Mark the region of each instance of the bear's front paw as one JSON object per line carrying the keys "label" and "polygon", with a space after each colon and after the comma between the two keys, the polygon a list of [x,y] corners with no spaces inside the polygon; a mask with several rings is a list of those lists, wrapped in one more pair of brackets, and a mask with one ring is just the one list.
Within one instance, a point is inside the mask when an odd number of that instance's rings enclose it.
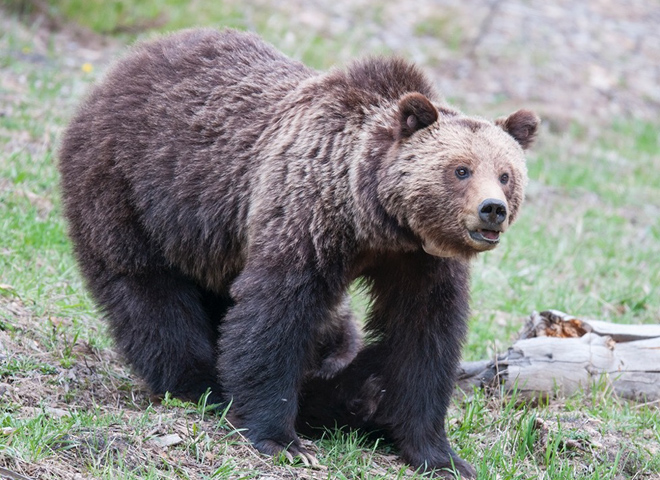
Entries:
{"label": "bear's front paw", "polygon": [[300,444],[299,440],[294,440],[288,444],[284,444],[274,440],[267,439],[254,442],[255,448],[265,455],[276,456],[283,454],[289,462],[294,463],[297,457],[306,467],[318,467],[319,463],[314,453]]}
{"label": "bear's front paw", "polygon": [[476,479],[476,471],[472,465],[457,456],[452,456],[451,460],[447,463],[435,465],[435,474],[437,477],[449,480],[460,479]]}

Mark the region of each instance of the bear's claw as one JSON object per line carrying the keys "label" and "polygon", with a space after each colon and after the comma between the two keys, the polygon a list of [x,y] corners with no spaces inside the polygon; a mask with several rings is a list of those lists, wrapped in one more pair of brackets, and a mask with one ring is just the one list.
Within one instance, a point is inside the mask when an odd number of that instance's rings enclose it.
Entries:
{"label": "bear's claw", "polygon": [[273,440],[263,440],[259,442],[255,442],[255,446],[261,453],[272,456],[283,454],[289,463],[296,463],[296,459],[298,459],[307,467],[316,468],[320,466],[318,460],[312,451],[304,447],[295,441],[287,445],[285,445]]}

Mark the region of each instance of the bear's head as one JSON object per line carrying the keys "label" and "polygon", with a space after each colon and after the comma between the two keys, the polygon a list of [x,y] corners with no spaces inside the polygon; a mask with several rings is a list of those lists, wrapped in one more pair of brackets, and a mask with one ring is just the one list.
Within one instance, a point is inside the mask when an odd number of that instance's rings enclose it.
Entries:
{"label": "bear's head", "polygon": [[410,93],[403,96],[398,103],[394,129],[395,143],[391,146],[378,175],[378,197],[385,210],[401,224],[407,226],[420,240],[425,251],[432,255],[442,257],[469,257],[479,252],[493,249],[499,242],[501,236],[515,220],[522,202],[527,178],[524,150],[532,144],[539,124],[539,118],[530,111],[520,110],[505,118],[491,122],[479,118],[467,117],[454,110],[434,106],[428,98],[418,93]]}

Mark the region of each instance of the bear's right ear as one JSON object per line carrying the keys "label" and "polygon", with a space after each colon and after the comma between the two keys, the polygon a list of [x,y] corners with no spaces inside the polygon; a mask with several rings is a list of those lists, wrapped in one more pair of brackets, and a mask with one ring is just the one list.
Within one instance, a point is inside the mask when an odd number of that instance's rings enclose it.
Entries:
{"label": "bear's right ear", "polygon": [[528,110],[519,110],[505,118],[499,118],[495,120],[495,124],[499,126],[515,139],[523,149],[527,149],[534,142],[540,122],[539,118],[535,113]]}
{"label": "bear's right ear", "polygon": [[418,130],[425,128],[437,121],[438,117],[438,112],[434,105],[423,95],[416,92],[405,94],[398,102],[399,114],[399,138],[405,138],[409,137]]}

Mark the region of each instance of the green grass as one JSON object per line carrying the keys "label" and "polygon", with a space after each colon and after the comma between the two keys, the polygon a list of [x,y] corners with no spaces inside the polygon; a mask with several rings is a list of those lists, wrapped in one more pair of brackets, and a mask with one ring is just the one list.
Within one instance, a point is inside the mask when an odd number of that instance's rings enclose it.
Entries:
{"label": "green grass", "polygon": [[[86,56],[65,53],[51,35],[46,43],[34,43],[37,26],[7,15],[0,28],[0,291],[0,465],[33,478],[74,478],[75,473],[91,478],[290,478],[307,475],[308,470],[258,457],[222,415],[210,415],[203,399],[196,405],[169,398],[155,405],[139,380],[132,376],[113,352],[111,342],[78,274],[62,218],[55,163],[56,139],[87,86],[102,72],[104,62],[95,63],[92,73],[81,70]],[[480,256],[473,266],[472,317],[465,358],[486,359],[510,345],[526,316],[534,310],[557,308],[576,315],[632,323],[656,323],[660,315],[660,149],[657,132],[660,125],[618,118],[610,126],[589,130],[576,124],[562,133],[543,132],[529,159],[530,187],[522,215],[498,249]],[[468,399],[456,400],[448,419],[448,434],[459,453],[475,465],[483,479],[585,479],[656,478],[660,473],[660,414],[656,405],[640,405],[615,398],[604,383],[590,392],[536,406],[510,394],[499,399],[477,391]],[[228,25],[241,28],[254,27],[288,53],[321,69],[354,56],[362,38],[337,38],[317,32],[290,32],[280,13],[229,2],[137,1],[65,1],[49,3],[53,15],[63,15],[100,33],[114,32],[121,42],[189,25]],[[345,431],[329,433],[314,444],[326,469],[316,473],[319,478],[412,478],[412,473],[398,461],[391,447]],[[182,443],[162,449],[151,439],[176,432]],[[437,29],[433,18],[416,33],[427,36]],[[31,9],[31,2],[12,0],[13,12]],[[356,294],[355,307],[363,313],[368,305]]]}
{"label": "green grass", "polygon": [[215,25],[219,23],[228,26],[246,28],[246,20],[242,10],[225,1],[212,2],[190,2],[179,0],[155,0],[147,2],[137,2],[128,0],[57,0],[51,0],[49,3],[54,12],[67,18],[96,32],[104,34],[135,34],[145,30],[170,30],[188,27],[192,24],[201,25]]}

